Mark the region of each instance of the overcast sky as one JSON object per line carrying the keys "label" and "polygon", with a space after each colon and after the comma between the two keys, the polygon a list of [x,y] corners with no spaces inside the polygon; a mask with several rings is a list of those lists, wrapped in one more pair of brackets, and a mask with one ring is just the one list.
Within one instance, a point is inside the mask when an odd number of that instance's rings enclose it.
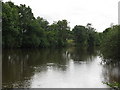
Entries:
{"label": "overcast sky", "polygon": [[[39,16],[45,18],[43,19],[47,19],[50,23],[53,23],[53,21],[56,21],[64,19],[68,20],[70,27],[72,28],[76,25],[86,25],[88,23],[92,23],[93,27],[97,30],[95,31],[101,32],[110,26],[111,23],[118,24],[118,1],[120,1],[120,0],[10,0],[13,2],[18,5],[21,4],[26,4],[26,5],[31,7],[35,17]],[[10,1],[8,0],[2,0],[5,1]]]}

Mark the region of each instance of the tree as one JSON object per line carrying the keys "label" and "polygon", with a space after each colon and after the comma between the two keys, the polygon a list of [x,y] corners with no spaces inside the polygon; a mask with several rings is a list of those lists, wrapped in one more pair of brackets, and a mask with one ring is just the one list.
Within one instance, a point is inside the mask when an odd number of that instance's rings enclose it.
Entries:
{"label": "tree", "polygon": [[[86,27],[87,27],[88,33],[88,37],[87,42],[89,47],[90,46],[91,48],[91,46],[95,46],[95,35],[96,33],[94,28],[93,28],[91,23],[88,23]],[[97,37],[96,36],[96,38],[97,38]]]}
{"label": "tree", "polygon": [[3,26],[2,24],[3,28],[2,30],[3,36],[3,44],[2,42],[3,47],[5,47],[10,48],[19,46],[19,42],[17,41],[19,41],[17,37],[19,34],[19,29],[20,31],[19,25],[19,21],[18,16],[19,18],[17,6],[13,5],[15,4],[11,2],[5,2],[7,3],[2,3],[3,8],[2,9],[3,12],[2,15],[3,24],[2,22]]}
{"label": "tree", "polygon": [[57,22],[58,28],[58,45],[61,46],[66,46],[67,42],[67,35],[68,37],[67,33],[68,35],[67,31],[71,30],[70,29],[68,26],[68,24],[67,20],[61,20],[63,21],[59,21]]}
{"label": "tree", "polygon": [[105,62],[118,61],[120,58],[119,53],[118,55],[120,48],[120,43],[119,45],[120,41],[120,36],[119,38],[120,34],[120,31],[119,33],[120,27],[120,26],[116,26],[118,25],[114,26],[111,28],[108,29],[110,30],[106,32],[108,33],[105,33],[107,29],[103,32],[103,36],[104,40],[103,38],[101,46],[101,51],[103,55]]}
{"label": "tree", "polygon": [[75,42],[79,45],[86,45],[87,43],[87,39],[88,35],[87,34],[87,30],[84,26],[78,25],[77,25],[73,28],[72,32],[73,30],[74,38]]}
{"label": "tree", "polygon": [[[19,23],[20,29],[20,36],[19,34],[20,43],[21,47],[25,47],[23,46],[27,44],[27,42],[31,42],[29,41],[25,41],[28,40],[29,35],[28,37],[27,34],[27,33],[31,31],[27,31],[32,29],[30,24],[31,24],[34,19],[35,19],[32,12],[31,8],[28,6],[27,8],[26,5],[19,4],[21,5],[18,7],[19,13],[18,12],[19,16],[19,20],[20,24]],[[27,46],[28,46],[29,45],[27,45]]]}
{"label": "tree", "polygon": [[[49,33],[53,34],[52,35],[51,39],[53,37],[55,38],[53,39],[52,40],[56,47],[57,45],[59,47],[66,46],[67,43],[68,33],[70,30],[70,28],[69,28],[67,20],[61,20],[63,21],[58,20],[60,21],[54,23],[51,25],[50,25],[49,29]],[[51,41],[50,38],[49,41]],[[50,31],[51,31],[51,32],[50,33]],[[49,34],[49,36],[50,36],[50,35]]]}
{"label": "tree", "polygon": [[48,28],[49,24],[48,26],[49,22],[48,21],[40,17],[36,17],[38,18],[36,19],[38,22],[40,27],[44,29],[44,30],[48,30]]}

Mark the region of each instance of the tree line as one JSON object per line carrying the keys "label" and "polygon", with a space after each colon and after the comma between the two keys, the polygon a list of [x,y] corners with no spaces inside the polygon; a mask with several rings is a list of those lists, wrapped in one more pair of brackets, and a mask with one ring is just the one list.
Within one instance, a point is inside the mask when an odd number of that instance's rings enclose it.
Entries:
{"label": "tree line", "polygon": [[20,4],[20,6],[14,5],[14,3],[10,2],[2,2],[2,8],[3,14],[2,12],[3,28],[2,32],[3,34],[3,44],[2,42],[3,48],[28,48],[45,47],[62,47],[66,45],[66,43],[68,36],[70,32],[70,27],[69,29],[67,20],[63,20],[56,22],[55,22],[51,25],[48,24],[50,23],[46,20],[40,17],[35,18],[32,12],[32,9],[28,6]]}
{"label": "tree line", "polygon": [[2,8],[3,14],[2,12],[3,28],[2,32],[3,34],[3,43],[2,41],[3,48],[28,48],[47,47],[63,47],[68,45],[69,44],[68,41],[72,40],[78,45],[84,45],[88,46],[99,45],[100,43],[99,39],[99,35],[97,32],[96,33],[94,28],[92,28],[90,23],[88,24],[86,25],[88,26],[76,25],[71,31],[67,20],[60,20],[50,25],[49,22],[41,17],[39,17],[35,18],[33,12],[32,14],[32,9],[28,6],[20,4],[20,6],[16,5],[13,4],[15,3],[8,1],[10,2],[2,2]]}

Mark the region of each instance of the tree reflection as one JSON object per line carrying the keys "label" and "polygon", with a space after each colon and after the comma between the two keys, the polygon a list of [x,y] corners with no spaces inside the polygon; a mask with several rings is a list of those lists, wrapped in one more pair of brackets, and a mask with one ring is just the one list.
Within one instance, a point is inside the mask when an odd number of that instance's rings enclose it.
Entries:
{"label": "tree reflection", "polygon": [[[33,76],[35,71],[39,70],[39,72],[43,70],[47,70],[48,65],[50,68],[50,63],[52,63],[52,66],[56,68],[61,68],[59,69],[65,70],[66,68],[66,61],[67,59],[66,54],[66,50],[64,49],[44,49],[36,50],[30,49],[32,50],[27,50],[23,49],[25,50],[4,50],[3,53],[3,74],[2,72],[3,78],[3,86],[10,87],[14,87],[19,86],[19,87],[23,85],[24,86],[25,84],[20,83],[30,79],[31,77],[32,76]],[[36,67],[40,67],[38,68],[36,70]],[[10,85],[13,83],[14,83],[14,85]],[[18,84],[20,85],[17,85]]]}
{"label": "tree reflection", "polygon": [[[38,73],[46,72],[50,70],[61,72],[61,73],[68,70],[70,62],[73,61],[73,63],[77,63],[79,64],[75,64],[73,65],[83,66],[79,63],[84,62],[91,62],[98,57],[99,51],[97,48],[91,47],[88,48],[84,47],[71,47],[67,48],[62,48],[58,49],[54,48],[48,49],[49,48],[43,49],[32,49],[26,50],[28,49],[18,50],[4,50],[3,53],[2,60],[3,60],[2,64],[3,68],[3,74],[2,72],[3,78],[3,87],[12,88],[19,87],[25,87],[29,88],[31,84],[31,81],[30,81],[35,74]],[[102,73],[106,82],[109,82],[116,81],[120,82],[120,78],[119,80],[120,74],[118,77],[118,64],[112,64],[106,65],[107,64],[103,65],[103,69]],[[86,65],[88,65],[87,63]]]}
{"label": "tree reflection", "polygon": [[119,68],[119,64],[117,63],[112,63],[110,64],[104,64],[103,67],[104,67],[102,72],[103,72],[105,82],[107,82],[111,83],[116,82],[120,83],[120,79]]}
{"label": "tree reflection", "polygon": [[71,58],[75,61],[88,61],[86,60],[90,61],[88,60],[93,60],[94,57],[97,56],[98,52],[97,54],[97,51],[95,47],[75,47],[68,49],[71,54]]}

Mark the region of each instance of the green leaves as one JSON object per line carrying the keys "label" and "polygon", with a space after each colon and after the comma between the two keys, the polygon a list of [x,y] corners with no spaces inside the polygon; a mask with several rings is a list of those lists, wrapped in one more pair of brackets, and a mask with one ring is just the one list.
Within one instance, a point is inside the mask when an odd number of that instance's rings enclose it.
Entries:
{"label": "green leaves", "polygon": [[83,45],[85,45],[87,38],[87,29],[83,26],[78,25],[80,26],[78,26],[76,25],[73,30],[74,35],[75,39],[74,37],[76,43]]}
{"label": "green leaves", "polygon": [[2,3],[3,5],[3,47],[8,48],[16,48],[20,47],[29,48],[43,47],[47,47],[51,46],[52,47],[65,46],[67,42],[68,34],[69,29],[67,20],[58,21],[57,23],[53,23],[52,25],[49,25],[49,22],[46,20],[40,17],[35,18],[32,12],[32,9],[28,6],[20,4],[22,5],[18,6],[13,3],[9,1],[9,2]]}
{"label": "green leaves", "polygon": [[120,59],[119,53],[118,55],[120,44],[119,46],[120,36],[119,38],[120,34],[119,32],[120,28],[119,29],[120,26],[116,26],[118,25],[112,27],[108,29],[106,29],[103,33],[103,39],[101,45],[101,51],[106,62],[116,61]]}
{"label": "green leaves", "polygon": [[86,26],[76,25],[73,29],[73,31],[74,39],[76,43],[76,44],[84,46],[94,46],[99,45],[99,35],[96,31],[95,33],[95,29],[91,27],[91,24],[89,24],[85,27]]}
{"label": "green leaves", "polygon": [[18,25],[19,25],[19,21],[18,23],[19,19],[18,21],[19,16],[18,15],[18,11],[17,6],[13,5],[15,4],[11,2],[5,2],[7,3],[2,3],[3,5],[2,4],[3,8],[2,7],[3,11],[2,9],[3,13],[3,17],[2,15],[3,24],[2,22],[3,26],[2,24],[3,28],[2,30],[3,36],[3,44],[2,42],[3,46],[3,47],[7,47],[11,48],[16,46],[17,44],[17,47],[19,43],[18,40],[17,36],[19,35],[19,29],[20,29]]}
{"label": "green leaves", "polygon": [[103,84],[105,84],[111,87],[111,88],[118,89],[120,88],[120,83],[115,82],[113,83],[103,82]]}
{"label": "green leaves", "polygon": [[[88,23],[87,26],[76,25],[73,29],[74,30],[70,31],[70,27],[68,25],[68,21],[66,20],[60,20],[50,25],[49,22],[41,17],[39,17],[35,18],[32,12],[32,10],[29,6],[23,5],[18,6],[13,3],[9,1],[10,2],[2,2],[3,9],[2,7],[3,14],[2,12],[3,28],[2,32],[3,38],[3,44],[2,42],[3,47],[8,48],[14,48],[23,47],[25,48],[30,47],[34,48],[32,47],[63,47],[70,43],[73,45],[72,43],[76,44],[75,43],[82,46],[99,46],[101,43],[102,51],[103,52],[111,52],[109,53],[105,53],[103,54],[107,57],[105,58],[112,57],[116,60],[117,54],[116,50],[119,49],[116,47],[120,46],[118,43],[120,40],[118,40],[118,33],[120,34],[117,30],[118,30],[118,26],[114,26],[105,30],[103,33],[99,33],[95,32],[95,29],[93,28],[91,23]],[[68,41],[70,40],[73,42],[70,42]]]}

